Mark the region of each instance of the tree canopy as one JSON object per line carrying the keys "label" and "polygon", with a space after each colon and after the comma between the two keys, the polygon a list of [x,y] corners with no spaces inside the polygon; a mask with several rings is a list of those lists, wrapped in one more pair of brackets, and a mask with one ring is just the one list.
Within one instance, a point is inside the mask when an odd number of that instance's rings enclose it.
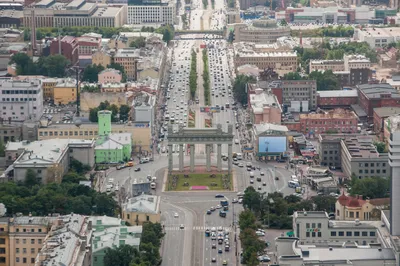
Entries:
{"label": "tree canopy", "polygon": [[99,65],[94,64],[92,65],[88,65],[84,70],[81,80],[84,81],[92,83],[94,83],[98,82],[98,75],[100,72],[104,70],[104,68],[103,66],[99,64]]}
{"label": "tree canopy", "polygon": [[249,76],[245,75],[240,75],[236,76],[233,86],[233,90],[234,96],[237,102],[239,102],[242,104],[247,104],[248,96],[247,87],[247,83],[251,82],[255,82],[255,81],[254,77]]}
{"label": "tree canopy", "polygon": [[378,177],[364,178],[360,179],[356,177],[352,177],[351,187],[350,191],[352,195],[363,195],[364,197],[368,197],[372,199],[377,198],[381,198],[388,197],[390,192],[391,179],[389,178]]}
{"label": "tree canopy", "polygon": [[67,66],[71,64],[64,56],[60,55],[52,55],[44,57],[40,57],[37,62],[33,62],[32,58],[27,55],[23,53],[17,53],[11,57],[10,64],[16,64],[16,69],[17,75],[42,75],[50,77],[65,77]]}
{"label": "tree canopy", "polygon": [[89,120],[92,122],[98,122],[98,114],[97,116],[98,111],[104,110],[108,110],[112,112],[111,121],[113,122],[117,122],[121,120],[126,121],[127,121],[129,117],[130,107],[127,105],[121,105],[119,108],[116,104],[111,104],[107,101],[103,102],[101,102],[98,107],[94,108],[90,108],[89,113]]}
{"label": "tree canopy", "polygon": [[133,48],[140,48],[145,47],[146,43],[146,41],[145,37],[139,37],[135,39],[130,43],[130,45],[129,46]]}

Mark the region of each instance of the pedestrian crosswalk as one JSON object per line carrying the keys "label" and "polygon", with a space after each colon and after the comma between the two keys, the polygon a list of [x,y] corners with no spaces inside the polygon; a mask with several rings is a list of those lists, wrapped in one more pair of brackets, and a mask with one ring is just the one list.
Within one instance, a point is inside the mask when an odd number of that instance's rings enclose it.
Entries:
{"label": "pedestrian crosswalk", "polygon": [[[207,229],[211,229],[210,227],[200,226],[186,227],[182,229],[181,229],[179,225],[173,226],[175,225],[168,226],[167,224],[164,228],[165,231],[177,231],[184,230],[201,231],[205,231]],[[222,227],[223,231],[226,231],[231,232],[232,230],[232,228],[230,227]],[[218,229],[218,227],[215,228]]]}

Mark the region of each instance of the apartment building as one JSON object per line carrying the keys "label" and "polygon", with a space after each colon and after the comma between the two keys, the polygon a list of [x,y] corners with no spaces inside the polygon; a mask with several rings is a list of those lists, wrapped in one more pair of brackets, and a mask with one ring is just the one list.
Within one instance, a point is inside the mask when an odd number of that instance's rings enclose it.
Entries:
{"label": "apartment building", "polygon": [[275,20],[269,19],[263,17],[259,19],[255,20],[250,24],[246,23],[237,23],[229,25],[229,27],[233,26],[234,30],[234,42],[250,42],[264,44],[268,44],[275,43],[278,39],[278,38],[290,36],[290,28],[287,26],[279,26]]}
{"label": "apartment building", "polygon": [[0,118],[7,121],[10,119],[13,121],[38,120],[41,116],[43,112],[43,91],[41,81],[36,79],[17,80],[3,79],[0,82],[0,95],[1,93],[0,102]]}
{"label": "apartment building", "polygon": [[78,45],[79,45],[78,52],[79,55],[92,55],[94,50],[98,51],[101,47],[101,44],[102,38],[100,34],[96,34],[92,33],[93,34],[87,34],[80,36],[82,37],[77,37]]}
{"label": "apartment building", "polygon": [[11,218],[9,222],[9,238],[10,258],[9,256],[10,266],[19,266],[34,265],[36,257],[40,251],[51,226],[51,219],[47,217],[20,216],[20,217]]}
{"label": "apartment building", "polygon": [[57,104],[67,104],[71,103],[76,102],[77,95],[77,91],[76,80],[72,79],[60,79],[57,84],[54,88],[54,103]]}
{"label": "apartment building", "polygon": [[140,55],[140,51],[139,49],[131,48],[126,48],[124,49],[119,49],[114,56],[114,62],[122,65],[124,68],[127,78],[127,79],[132,80],[136,80],[137,78],[137,60],[141,57]]}
{"label": "apartment building", "polygon": [[122,79],[122,75],[120,71],[119,70],[111,69],[105,69],[98,74],[98,82],[102,84],[105,83],[120,83]]}
{"label": "apartment building", "polygon": [[[9,218],[7,217],[0,217],[0,265],[3,266],[9,266],[10,264],[10,252],[11,254],[9,239]],[[1,207],[4,208],[4,204],[0,203]]]}
{"label": "apartment building", "polygon": [[343,71],[345,70],[344,61],[342,60],[310,60],[309,66],[309,70],[310,72],[317,71],[323,71],[330,70],[334,72],[337,71]]}
{"label": "apartment building", "polygon": [[127,203],[124,204],[122,208],[122,219],[128,222],[132,225],[141,225],[145,222],[154,222],[152,223],[160,222],[160,203],[161,197],[152,195],[147,195],[143,194],[136,197],[130,198]]}
{"label": "apartment building", "polygon": [[353,111],[342,109],[334,109],[324,112],[320,113],[300,114],[300,122],[301,132],[305,134],[318,134],[327,132],[348,133],[357,133],[357,127],[358,119],[356,115]]}
{"label": "apartment building", "polygon": [[362,195],[357,195],[354,197],[348,196],[343,193],[336,202],[335,207],[336,212],[335,217],[336,220],[342,220],[353,221],[358,218],[361,221],[376,220],[380,219],[379,215],[375,215],[381,211],[379,210],[389,206],[390,198],[382,198],[370,199],[368,198],[364,200]]}
{"label": "apartment building", "polygon": [[165,3],[160,3],[152,5],[128,5],[127,10],[127,24],[136,24],[157,23],[173,25],[175,24],[176,9],[175,5],[172,1]]}
{"label": "apartment building", "polygon": [[387,153],[379,153],[373,143],[373,139],[369,135],[365,136],[359,136],[351,138],[347,138],[341,141],[341,164],[342,170],[346,176],[350,178],[354,175],[359,178],[374,177],[383,177],[387,178],[390,174],[390,168],[388,162],[389,158]]}
{"label": "apartment building", "polygon": [[289,80],[277,80],[261,86],[265,88],[271,89],[272,93],[276,95],[280,104],[283,106],[283,112],[291,111],[296,112],[306,112],[310,110],[315,110],[317,106],[317,88],[315,80],[299,80],[295,81]]}
{"label": "apartment building", "polygon": [[53,100],[54,98],[54,88],[57,84],[58,83],[58,79],[54,78],[45,78],[40,81],[42,82],[43,94],[44,100]]}
{"label": "apartment building", "polygon": [[367,42],[372,49],[377,48],[384,47],[393,42],[397,41],[400,34],[400,29],[396,27],[386,27],[382,28],[378,27],[364,27],[355,29],[354,34],[354,38],[362,42]]}
{"label": "apartment building", "polygon": [[108,52],[101,50],[97,51],[92,54],[92,64],[100,65],[104,67],[105,68],[107,68],[111,63],[112,56]]}

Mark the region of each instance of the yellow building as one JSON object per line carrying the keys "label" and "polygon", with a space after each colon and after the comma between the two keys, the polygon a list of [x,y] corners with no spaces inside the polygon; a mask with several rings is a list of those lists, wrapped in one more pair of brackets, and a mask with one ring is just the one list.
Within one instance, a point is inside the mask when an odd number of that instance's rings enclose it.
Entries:
{"label": "yellow building", "polygon": [[[98,137],[98,123],[83,123],[78,127],[74,124],[65,124],[61,123],[57,124],[47,124],[47,120],[45,121],[41,121],[41,126],[38,130],[38,140],[58,138],[61,139],[92,139]],[[140,123],[130,122],[127,124],[112,124],[112,133],[132,133],[132,141],[134,149],[137,151],[141,148],[142,151],[150,152],[152,150],[150,148],[152,135],[151,134],[151,128],[150,123]]]}
{"label": "yellow building", "polygon": [[108,65],[111,64],[111,55],[104,51],[98,51],[93,54],[92,55],[92,64],[101,65],[105,68],[107,68]]}
{"label": "yellow building", "polygon": [[45,100],[53,100],[54,98],[54,87],[57,85],[58,81],[57,79],[52,78],[42,79],[43,96]]}
{"label": "yellow building", "polygon": [[76,102],[77,93],[76,86],[76,80],[72,79],[63,79],[58,82],[58,83],[54,88],[54,103],[57,104],[68,104],[74,102]]}
{"label": "yellow building", "polygon": [[0,218],[0,265],[3,266],[9,266],[10,264],[10,259],[9,236],[9,229],[8,222],[9,218],[5,217],[1,217],[3,218]]}
{"label": "yellow building", "polygon": [[135,48],[126,48],[124,49],[119,49],[115,55],[114,58],[114,62],[119,64],[123,66],[127,77],[127,79],[133,80],[131,79],[137,79],[136,66],[137,68],[137,62],[140,57],[140,50]]}
{"label": "yellow building", "polygon": [[143,194],[139,196],[131,198],[128,201],[123,207],[122,219],[129,222],[132,225],[141,225],[145,222],[160,223],[160,196],[148,195]]}
{"label": "yellow building", "polygon": [[390,198],[383,198],[371,199],[363,200],[362,195],[357,195],[353,197],[342,194],[338,199],[335,205],[336,213],[336,220],[348,220],[353,221],[358,218],[361,221],[376,220],[380,220],[380,209],[383,209],[389,206],[390,202]]}
{"label": "yellow building", "polygon": [[9,265],[12,266],[19,266],[34,265],[37,254],[39,253],[42,247],[44,239],[45,239],[51,225],[50,221],[52,217],[38,217],[23,216],[19,217],[11,218],[9,222],[9,250],[10,248]]}

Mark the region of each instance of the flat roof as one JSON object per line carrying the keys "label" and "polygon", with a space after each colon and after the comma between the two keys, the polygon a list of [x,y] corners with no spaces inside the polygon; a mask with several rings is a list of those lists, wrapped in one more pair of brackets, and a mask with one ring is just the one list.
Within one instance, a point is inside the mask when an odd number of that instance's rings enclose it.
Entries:
{"label": "flat roof", "polygon": [[295,218],[310,218],[308,217],[315,218],[328,218],[328,214],[326,212],[322,211],[312,211],[302,212],[298,211],[294,213]]}
{"label": "flat roof", "polygon": [[383,28],[375,27],[371,27],[367,28],[363,28],[358,30],[370,37],[379,38],[387,38],[389,37],[398,38],[399,35],[400,37],[400,28],[396,27],[387,27]]}
{"label": "flat roof", "polygon": [[358,97],[358,93],[357,90],[330,90],[326,91],[319,91],[317,92],[320,98],[321,97]]}
{"label": "flat roof", "polygon": [[257,134],[259,134],[263,133],[267,131],[273,131],[288,132],[288,128],[286,126],[282,125],[273,124],[269,123],[266,123],[262,124],[255,124],[254,127]]}
{"label": "flat roof", "polygon": [[120,7],[110,7],[102,6],[98,8],[95,13],[92,14],[92,17],[113,17],[120,12],[122,8]]}
{"label": "flat roof", "polygon": [[400,107],[378,107],[380,108],[375,108],[373,109],[376,114],[380,117],[388,117],[392,115],[399,114],[400,114]]}
{"label": "flat roof", "polygon": [[400,95],[398,91],[389,84],[385,83],[380,83],[382,84],[367,84],[359,85],[357,86],[359,90],[363,92],[369,99],[380,98],[381,98],[381,94],[391,94],[392,98],[400,98]]}
{"label": "flat roof", "polygon": [[305,114],[300,114],[300,119],[335,119],[340,118],[338,119],[347,118],[352,118],[356,117],[355,113],[352,111],[344,109],[332,109],[334,110],[330,110],[325,113],[317,113],[311,114],[313,113]]}
{"label": "flat roof", "polygon": [[350,154],[352,158],[377,158],[381,157],[373,143],[373,139],[372,136],[360,136],[351,138],[347,138],[343,140],[344,145]]}

